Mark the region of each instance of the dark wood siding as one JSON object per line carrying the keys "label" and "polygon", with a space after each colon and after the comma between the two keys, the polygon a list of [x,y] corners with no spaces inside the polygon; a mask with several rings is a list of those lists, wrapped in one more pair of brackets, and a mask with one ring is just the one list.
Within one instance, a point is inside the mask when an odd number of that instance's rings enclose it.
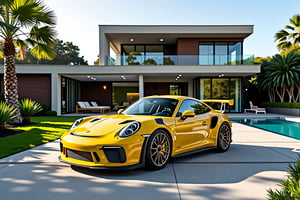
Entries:
{"label": "dark wood siding", "polygon": [[169,93],[169,83],[145,83],[144,88],[144,94],[145,96],[156,95],[168,95]]}
{"label": "dark wood siding", "polygon": [[[101,106],[113,105],[112,104],[112,85],[111,83],[97,82],[82,82],[81,85],[81,99],[79,100],[86,101],[95,101]],[[106,87],[106,89],[103,88],[104,84]]]}
{"label": "dark wood siding", "polygon": [[[51,75],[46,74],[42,74],[34,75],[17,74],[18,82],[19,97],[22,98],[29,98],[39,102],[40,103],[49,104],[47,105],[51,106]],[[4,90],[3,81],[3,74],[1,77],[1,92],[5,91]]]}

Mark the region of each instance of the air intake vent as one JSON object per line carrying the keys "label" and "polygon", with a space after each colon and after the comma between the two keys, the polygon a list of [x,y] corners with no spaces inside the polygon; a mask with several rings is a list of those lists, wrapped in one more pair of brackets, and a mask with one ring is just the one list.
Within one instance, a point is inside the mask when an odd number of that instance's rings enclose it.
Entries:
{"label": "air intake vent", "polygon": [[96,118],[92,120],[89,122],[91,123],[101,120],[101,118]]}
{"label": "air intake vent", "polygon": [[119,123],[120,124],[125,124],[136,121],[134,120],[127,120]]}

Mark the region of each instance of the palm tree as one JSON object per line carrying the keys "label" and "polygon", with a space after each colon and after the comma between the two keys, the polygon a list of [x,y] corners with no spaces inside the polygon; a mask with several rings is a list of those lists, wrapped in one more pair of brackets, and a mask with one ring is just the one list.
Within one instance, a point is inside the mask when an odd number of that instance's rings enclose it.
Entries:
{"label": "palm tree", "polygon": [[286,55],[282,55],[278,54],[274,56],[270,62],[264,62],[261,67],[262,67],[261,73],[258,77],[257,81],[260,88],[267,89],[269,92],[269,94],[276,92],[281,102],[283,102],[286,94],[288,92],[289,102],[293,101],[297,101],[299,98],[299,91],[295,97],[294,91],[299,88],[300,80],[300,55],[293,52],[291,52]]}
{"label": "palm tree", "polygon": [[21,122],[20,111],[18,105],[18,97],[17,78],[15,68],[15,61],[16,47],[18,47],[21,54],[23,54],[23,48],[27,47],[31,47],[31,53],[39,59],[53,59],[55,56],[55,52],[53,48],[56,32],[54,31],[55,21],[55,14],[43,4],[41,0],[0,0],[0,37],[4,40],[3,45],[4,69],[4,94],[6,103],[16,108],[16,114],[19,116],[12,122],[17,123]]}
{"label": "palm tree", "polygon": [[275,34],[275,41],[278,42],[277,46],[280,51],[282,52],[288,53],[285,51],[299,51],[300,43],[300,15],[294,15],[290,20],[290,25],[284,26],[286,27]]}

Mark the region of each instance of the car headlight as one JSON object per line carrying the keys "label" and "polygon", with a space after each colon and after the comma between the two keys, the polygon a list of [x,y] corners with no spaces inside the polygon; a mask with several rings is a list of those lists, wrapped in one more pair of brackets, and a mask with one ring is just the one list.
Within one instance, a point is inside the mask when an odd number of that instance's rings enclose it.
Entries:
{"label": "car headlight", "polygon": [[79,119],[77,119],[73,124],[70,129],[71,130],[75,128],[77,127],[75,126],[77,126],[84,120],[81,118]]}
{"label": "car headlight", "polygon": [[126,137],[130,136],[134,134],[138,131],[140,127],[140,123],[138,122],[134,122],[130,124],[124,128],[123,128],[119,134],[119,136],[123,138]]}

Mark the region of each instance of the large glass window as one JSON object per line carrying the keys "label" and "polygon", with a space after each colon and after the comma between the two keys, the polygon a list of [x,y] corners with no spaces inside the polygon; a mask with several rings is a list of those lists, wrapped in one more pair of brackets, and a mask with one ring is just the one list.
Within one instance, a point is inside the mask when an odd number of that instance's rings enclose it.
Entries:
{"label": "large glass window", "polygon": [[200,42],[199,47],[199,64],[202,65],[227,65],[242,64],[242,42]]}
{"label": "large glass window", "polygon": [[124,83],[114,83],[112,84],[113,88],[112,95],[113,105],[118,106],[126,106],[130,105],[139,99],[139,88],[138,83],[133,83],[135,82],[129,83],[131,82],[128,82]]}
{"label": "large glass window", "polygon": [[[241,112],[241,79],[239,78],[201,78],[199,81],[200,83],[197,89],[200,90],[198,94],[197,98],[202,99],[223,99],[225,100],[234,99],[234,105],[229,107],[227,104],[227,112]],[[216,103],[210,103],[211,106],[216,109],[219,109],[220,104]]]}
{"label": "large glass window", "polygon": [[223,65],[227,64],[228,60],[228,48],[227,43],[215,43],[215,65]]}
{"label": "large glass window", "polygon": [[229,60],[230,64],[242,64],[242,43],[240,42],[232,42],[230,43],[229,44]]}
{"label": "large glass window", "polygon": [[62,77],[61,84],[61,96],[62,100],[61,105],[61,112],[64,113],[74,112],[75,110],[76,103],[79,99],[81,95],[80,90],[80,82],[75,80],[64,77]]}
{"label": "large glass window", "polygon": [[214,52],[214,44],[212,43],[201,43],[199,46],[199,63],[202,65],[213,65],[214,63],[214,56],[213,58]]}

